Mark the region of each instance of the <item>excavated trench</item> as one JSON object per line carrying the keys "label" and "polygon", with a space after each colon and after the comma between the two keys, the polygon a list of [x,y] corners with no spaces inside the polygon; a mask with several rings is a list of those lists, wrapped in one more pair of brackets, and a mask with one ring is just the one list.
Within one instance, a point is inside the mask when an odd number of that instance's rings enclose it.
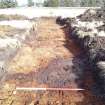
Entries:
{"label": "excavated trench", "polygon": [[[79,48],[79,46],[75,44],[75,42],[71,39],[70,38],[68,34],[68,29],[60,26],[56,24],[55,19],[45,18],[40,18],[42,19],[38,19],[37,34],[35,29],[33,33],[33,34],[37,35],[33,41],[32,37],[31,39],[26,41],[23,46],[13,59],[9,64],[8,71],[9,72],[7,76],[5,81],[4,86],[0,91],[0,105],[103,105],[105,104],[102,100],[97,97],[93,96],[93,95],[90,90],[93,82],[92,77],[89,71],[89,66],[83,50]],[[15,94],[14,91],[16,87],[41,87],[72,88],[82,88],[86,90],[80,91],[38,91],[34,92],[30,91],[31,92],[23,91],[17,91]]]}

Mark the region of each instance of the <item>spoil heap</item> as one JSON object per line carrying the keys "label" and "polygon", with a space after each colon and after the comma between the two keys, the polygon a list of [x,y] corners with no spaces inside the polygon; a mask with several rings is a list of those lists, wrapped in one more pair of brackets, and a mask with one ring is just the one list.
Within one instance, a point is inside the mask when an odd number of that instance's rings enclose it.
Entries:
{"label": "spoil heap", "polygon": [[93,89],[96,95],[103,96],[105,97],[105,9],[103,8],[99,9],[95,9],[97,10],[91,9],[87,10],[85,13],[80,15],[73,19],[69,18],[65,18],[63,19],[60,17],[57,18],[56,22],[62,25],[64,25],[68,28],[70,37],[74,39],[72,40],[76,40],[74,41],[79,44],[81,48],[83,48],[87,55],[88,60],[87,61],[90,65],[92,68],[92,72],[95,83],[94,89]]}

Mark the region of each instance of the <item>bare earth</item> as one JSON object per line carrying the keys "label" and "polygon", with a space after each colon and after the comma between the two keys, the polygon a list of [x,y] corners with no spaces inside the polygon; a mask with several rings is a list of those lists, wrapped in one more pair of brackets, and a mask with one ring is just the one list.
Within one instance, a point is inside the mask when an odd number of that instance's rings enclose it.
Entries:
{"label": "bare earth", "polygon": [[[74,81],[73,80],[68,82],[67,81],[67,80],[71,80],[70,76],[68,75],[68,71],[64,71],[65,67],[69,66],[69,67],[73,66],[72,61],[75,56],[80,54],[80,50],[78,46],[75,45],[73,41],[68,38],[68,34],[58,25],[55,23],[55,19],[43,18],[40,19],[38,19],[38,25],[34,32],[30,32],[30,35],[25,42],[14,58],[9,62],[8,73],[6,77],[6,81],[4,82],[4,86],[5,87],[0,90],[0,105],[105,105],[105,103],[100,99],[99,99],[91,94],[92,93],[87,90],[81,91],[45,91],[29,92],[21,91],[17,91],[14,95],[14,91],[17,86],[20,87],[49,87],[53,86],[54,87],[61,86],[61,84],[55,80],[61,80],[61,82],[65,82],[62,84],[67,87],[67,86],[72,87],[78,87]],[[85,85],[87,88],[91,86],[92,81],[91,79],[91,75],[87,73],[87,75],[84,81],[85,81]],[[78,62],[80,61],[76,61],[77,66],[78,66]]]}

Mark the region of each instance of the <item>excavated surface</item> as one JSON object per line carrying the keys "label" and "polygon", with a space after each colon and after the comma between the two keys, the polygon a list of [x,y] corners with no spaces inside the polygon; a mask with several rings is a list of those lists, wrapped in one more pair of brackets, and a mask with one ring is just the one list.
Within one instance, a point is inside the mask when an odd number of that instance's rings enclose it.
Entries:
{"label": "excavated surface", "polygon": [[[0,105],[95,105],[105,105],[105,104],[102,100],[97,98],[92,95],[90,91],[87,90],[92,86],[92,81],[91,74],[89,74],[88,70],[90,69],[86,67],[84,54],[83,53],[74,43],[68,36],[67,34],[59,25],[55,24],[55,19],[48,19],[42,18],[38,20],[38,25],[35,32],[31,33],[35,35],[34,37],[27,39],[25,43],[22,46],[16,55],[9,63],[9,67],[7,68],[8,72],[6,79],[3,86],[0,91]],[[17,91],[15,94],[14,91],[17,86],[20,87],[74,87],[80,87],[80,88],[84,87],[86,89],[83,91],[41,91],[33,92]],[[84,86],[79,85],[83,82]],[[85,68],[86,70],[87,68],[87,74],[86,72]],[[84,71],[85,69],[85,73],[84,75]],[[80,78],[75,78],[78,77]]]}

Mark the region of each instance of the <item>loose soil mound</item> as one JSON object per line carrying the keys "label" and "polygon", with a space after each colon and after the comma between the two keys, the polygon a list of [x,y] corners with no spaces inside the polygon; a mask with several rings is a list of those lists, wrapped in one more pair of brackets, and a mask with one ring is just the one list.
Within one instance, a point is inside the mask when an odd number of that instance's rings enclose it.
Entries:
{"label": "loose soil mound", "polygon": [[[82,15],[76,17],[73,22],[69,22],[69,26],[67,22],[68,18],[66,19],[62,19],[58,17],[57,20],[59,20],[59,23],[62,23],[63,20],[64,25],[66,25],[68,30],[69,30],[70,35],[71,35],[70,37],[74,39],[76,43],[80,45],[80,47],[84,49],[87,55],[88,61],[91,66],[93,70],[92,71],[95,82],[95,83],[99,85],[97,89],[95,89],[96,92],[98,88],[100,90],[102,91],[98,91],[99,96],[105,97],[105,92],[104,94],[105,90],[104,92],[105,88],[105,82],[104,84],[105,79],[105,76],[100,74],[105,72],[105,68],[97,67],[97,63],[101,61],[105,62],[105,32],[104,28],[105,20],[105,11],[102,7],[102,9],[92,10],[91,9],[87,10],[84,14],[80,14]],[[102,66],[104,66],[103,64],[105,63],[102,63]],[[96,78],[97,76],[97,80]],[[98,82],[99,81],[101,82]]]}
{"label": "loose soil mound", "polygon": [[93,10],[91,9],[87,10],[84,14],[81,14],[80,16],[76,16],[82,21],[90,21],[91,22],[95,20],[96,21],[105,21],[105,9],[103,8],[101,9],[94,10],[93,8]]}

